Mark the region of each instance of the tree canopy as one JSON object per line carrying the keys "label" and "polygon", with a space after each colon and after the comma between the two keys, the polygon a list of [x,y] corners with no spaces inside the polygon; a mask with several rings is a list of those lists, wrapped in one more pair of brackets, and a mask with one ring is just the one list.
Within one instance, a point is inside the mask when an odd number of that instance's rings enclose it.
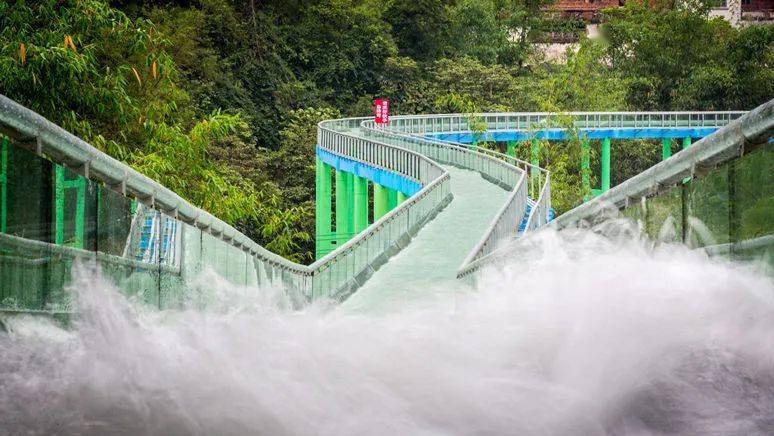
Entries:
{"label": "tree canopy", "polygon": [[[390,97],[394,112],[407,113],[498,111],[643,110],[716,110],[749,109],[774,96],[774,25],[734,28],[724,21],[707,17],[705,7],[688,8],[673,2],[626,2],[626,6],[604,11],[601,39],[587,40],[583,34],[562,62],[545,60],[541,48],[547,31],[576,31],[578,22],[558,20],[545,10],[549,0],[304,0],[265,2],[253,0],[23,0],[0,3],[0,91],[158,180],[283,255],[303,262],[313,259],[315,125],[320,119],[368,114],[373,97]],[[543,160],[555,172],[553,192],[560,208],[570,207],[584,195],[578,189],[577,143],[546,144]],[[626,142],[620,172],[632,172],[651,161],[652,149]]]}

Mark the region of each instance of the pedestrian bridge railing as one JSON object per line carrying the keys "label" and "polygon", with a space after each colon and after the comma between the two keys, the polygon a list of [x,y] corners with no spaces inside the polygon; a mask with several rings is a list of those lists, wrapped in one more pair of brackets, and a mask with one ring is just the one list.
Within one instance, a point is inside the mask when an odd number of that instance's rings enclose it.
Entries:
{"label": "pedestrian bridge railing", "polygon": [[[469,277],[497,256],[522,231],[531,232],[547,223],[551,204],[550,174],[539,166],[484,147],[439,139],[433,134],[522,130],[533,136],[538,130],[595,129],[706,128],[698,137],[720,128],[719,132],[555,221],[558,227],[585,218],[599,202],[629,204],[714,163],[717,156],[732,155],[739,143],[748,143],[754,135],[765,136],[772,103],[743,116],[744,112],[599,113],[585,112],[562,114],[527,113],[394,116],[387,126],[376,126],[371,119],[358,118],[324,121],[318,125],[318,149],[333,160],[340,158],[394,174],[413,186],[412,195],[366,227],[310,265],[297,264],[266,250],[231,226],[191,204],[173,192],[109,156],[6,97],[0,95],[1,162],[0,175],[0,305],[45,309],[67,283],[71,264],[79,258],[96,260],[121,289],[143,295],[145,300],[162,308],[177,305],[190,280],[207,266],[235,283],[248,285],[272,283],[281,284],[297,306],[318,298],[342,299],[353,292],[387,259],[406,245],[418,229],[451,201],[450,176],[442,165],[454,165],[481,173],[484,178],[510,191],[508,199],[458,270],[458,278]],[[150,215],[139,221],[137,203],[160,212],[166,217],[160,220]],[[30,215],[27,211],[48,211]],[[719,246],[735,241],[719,241]]]}
{"label": "pedestrian bridge railing", "polygon": [[479,172],[487,179],[510,191],[507,201],[493,218],[491,224],[467,256],[458,270],[458,279],[476,272],[476,260],[485,257],[509,241],[519,236],[519,224],[526,213],[530,191],[536,194],[536,205],[531,209],[526,230],[530,231],[546,223],[550,206],[550,177],[548,171],[516,158],[486,148],[474,147],[448,141],[439,141],[405,132],[392,126],[392,122],[386,126],[378,126],[371,120],[364,120],[361,124],[364,131],[373,136],[415,151],[431,158],[435,161],[460,167]]}
{"label": "pedestrian bridge railing", "polygon": [[[576,112],[554,113],[483,113],[393,116],[390,120],[389,127],[405,133],[421,134],[474,132],[478,130],[489,132],[522,130],[526,131],[547,128],[606,129],[682,128],[719,128],[742,116],[745,111],[721,111],[717,112]],[[571,124],[566,123],[570,118]]]}
{"label": "pedestrian bridge railing", "polygon": [[[292,262],[267,250],[228,224],[189,203],[175,193],[6,97],[0,95],[0,127],[3,137],[2,219],[0,237],[0,307],[11,309],[67,311],[70,303],[63,299],[72,264],[80,259],[97,261],[105,275],[125,291],[161,308],[177,306],[189,283],[199,272],[208,267],[237,284],[282,284],[297,306],[317,298],[342,298],[357,288],[377,266],[407,243],[413,233],[451,200],[449,174],[439,165],[418,153],[376,140],[361,138],[349,130],[358,124],[350,119],[319,123],[319,148],[396,172],[420,183],[421,190],[328,255],[308,266]],[[173,261],[149,263],[138,259],[150,258],[127,249],[128,242],[137,239],[158,244],[179,239],[181,247],[169,252],[181,257]],[[180,224],[175,226],[160,226],[161,221],[149,220],[149,232],[172,228],[181,236],[147,235],[143,238],[130,237],[131,232],[137,233],[137,203],[155,209]],[[55,209],[55,218],[48,217],[45,210]],[[10,154],[7,175],[5,170],[8,150]],[[64,174],[60,179],[51,177],[52,173]],[[150,253],[159,253],[158,247],[150,247]]]}
{"label": "pedestrian bridge railing", "polygon": [[[771,215],[774,203],[774,99],[734,119],[714,133],[700,140],[665,160],[603,193],[597,197],[557,217],[548,227],[563,229],[578,227],[603,232],[610,230],[609,224],[619,222],[616,218],[625,218],[627,224],[636,222],[637,231],[658,243],[681,243],[693,248],[703,250],[710,255],[719,255],[741,260],[762,260],[774,266],[774,222]],[[481,267],[502,264],[532,245],[530,237],[507,245],[495,253],[478,261]]]}

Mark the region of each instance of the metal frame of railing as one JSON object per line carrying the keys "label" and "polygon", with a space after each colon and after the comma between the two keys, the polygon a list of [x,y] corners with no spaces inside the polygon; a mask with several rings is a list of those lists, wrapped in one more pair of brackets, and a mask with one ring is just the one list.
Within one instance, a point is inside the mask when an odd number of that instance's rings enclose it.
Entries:
{"label": "metal frame of railing", "polygon": [[[671,189],[684,181],[686,177],[692,177],[700,175],[741,156],[748,145],[757,145],[774,137],[774,99],[734,120],[713,134],[698,141],[690,147],[591,200],[561,215],[551,222],[546,227],[560,229],[575,226],[587,227],[595,223],[596,219],[607,219],[610,208],[622,209],[641,202],[643,198],[656,196]],[[766,235],[755,239],[704,247],[700,249],[712,255],[721,254],[771,246],[774,235]],[[495,265],[525,250],[526,246],[521,244],[531,244],[532,238],[527,237],[502,248],[488,256],[475,261],[472,265],[479,268]]]}
{"label": "metal frame of railing", "polygon": [[[372,120],[365,120],[360,124],[363,130],[401,144],[405,147],[414,149],[439,161],[446,162],[479,172],[488,179],[512,191],[507,200],[495,216],[479,241],[468,254],[458,270],[457,277],[462,278],[474,272],[476,268],[470,266],[473,262],[495,251],[505,242],[518,236],[519,224],[525,215],[530,181],[534,186],[538,199],[529,216],[527,231],[531,230],[546,221],[550,203],[549,174],[547,170],[535,166],[525,161],[489,149],[469,146],[455,142],[435,140],[404,132],[390,124],[386,126],[377,126]],[[537,168],[537,178],[529,177],[528,173],[531,168]],[[542,213],[542,217],[536,216]]]}
{"label": "metal frame of railing", "polygon": [[674,155],[591,200],[557,217],[551,225],[561,228],[590,218],[598,214],[601,209],[612,205],[620,209],[634,202],[639,202],[641,198],[654,196],[675,186],[687,177],[693,177],[741,155],[746,144],[759,143],[774,135],[774,98],[768,102],[756,108],[731,122],[713,134],[702,139]]}
{"label": "metal frame of railing", "polygon": [[743,115],[745,111],[720,111],[716,112],[576,112],[554,113],[483,113],[392,116],[390,120],[390,127],[406,133],[424,134],[453,132],[458,133],[471,132],[469,119],[486,122],[488,132],[522,130],[529,130],[539,126],[562,128],[564,119],[568,117],[572,118],[574,128],[585,129],[608,128],[659,128],[722,127]]}
{"label": "metal frame of railing", "polygon": [[[447,204],[451,198],[448,173],[439,165],[418,153],[378,141],[364,139],[346,131],[357,124],[363,119],[347,119],[321,122],[318,126],[319,146],[333,153],[401,174],[422,184],[421,190],[343,245],[309,266],[294,263],[267,250],[231,226],[191,204],[167,188],[99,150],[36,113],[0,94],[0,132],[12,138],[14,142],[53,162],[64,166],[119,193],[195,227],[217,239],[250,255],[270,277],[280,276],[285,285],[299,291],[308,300],[321,296],[339,298],[351,292],[376,268],[395,252],[428,220]],[[112,262],[116,256],[100,256],[100,260]]]}
{"label": "metal frame of railing", "polygon": [[338,299],[351,293],[394,253],[404,246],[422,225],[430,219],[451,200],[450,177],[447,171],[427,157],[414,151],[381,141],[356,135],[347,131],[359,128],[362,117],[320,122],[318,126],[318,146],[324,150],[375,167],[398,173],[422,184],[422,189],[338,248],[309,266],[314,275],[310,298],[322,296]]}
{"label": "metal frame of railing", "polygon": [[[307,301],[320,296],[340,298],[352,292],[383,262],[408,242],[412,235],[451,200],[449,174],[436,162],[445,162],[478,171],[491,181],[512,190],[507,201],[458,271],[458,277],[463,277],[478,269],[504,242],[515,237],[527,203],[528,191],[539,192],[527,223],[528,232],[546,223],[550,205],[550,174],[541,168],[537,182],[527,175],[530,164],[495,151],[421,137],[416,134],[467,131],[470,115],[441,115],[395,116],[387,129],[378,128],[368,118],[353,118],[320,122],[318,126],[318,146],[332,153],[402,175],[423,185],[421,190],[360,233],[321,259],[308,266],[297,264],[270,252],[221,220],[192,205],[170,190],[100,151],[37,114],[0,94],[0,131],[13,138],[15,142],[54,162],[65,166],[120,193],[182,221],[250,255],[273,275],[279,272],[284,282],[301,291]],[[728,124],[723,131],[750,129],[749,114],[744,124],[737,120],[744,112],[616,113],[578,112],[565,114],[536,113],[471,114],[487,122],[487,131],[533,129],[537,126],[561,125],[561,117],[572,116],[575,128],[718,127]],[[610,201],[614,195],[633,184],[627,182],[584,206],[589,207],[602,201]],[[695,147],[676,155],[683,162],[708,147]],[[678,179],[685,176],[683,169],[666,180]],[[667,171],[658,165],[650,172]],[[691,172],[697,164],[691,160]]]}

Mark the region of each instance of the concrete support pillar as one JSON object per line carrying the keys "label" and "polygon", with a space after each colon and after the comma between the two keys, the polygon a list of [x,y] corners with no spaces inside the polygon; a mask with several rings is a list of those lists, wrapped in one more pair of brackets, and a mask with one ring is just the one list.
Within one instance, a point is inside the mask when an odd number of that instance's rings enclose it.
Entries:
{"label": "concrete support pillar", "polygon": [[671,138],[663,138],[662,141],[662,160],[665,160],[672,156],[671,143],[672,142]]}
{"label": "concrete support pillar", "polygon": [[584,197],[584,201],[588,201],[591,196],[590,169],[590,143],[588,138],[581,138],[581,165],[582,187]]}
{"label": "concrete support pillar", "polygon": [[337,245],[339,246],[348,240],[353,235],[353,215],[352,211],[353,195],[353,174],[337,170],[336,173],[336,203],[335,207],[336,211],[336,233]]}
{"label": "concrete support pillar", "polygon": [[368,180],[362,177],[354,176],[353,181],[354,186],[353,190],[354,194],[354,233],[357,234],[364,230],[368,227]]}
{"label": "concrete support pillar", "polygon": [[374,200],[374,221],[378,220],[382,217],[389,211],[388,188],[376,183],[373,184]]}
{"label": "concrete support pillar", "polygon": [[611,142],[610,138],[603,138],[601,145],[600,163],[601,173],[600,177],[601,185],[601,192],[604,192],[610,189],[611,179]]}
{"label": "concrete support pillar", "polygon": [[315,255],[317,260],[332,250],[331,242],[332,236],[331,213],[331,197],[332,193],[331,184],[331,167],[318,158],[316,160],[316,185],[315,206],[316,240]]}

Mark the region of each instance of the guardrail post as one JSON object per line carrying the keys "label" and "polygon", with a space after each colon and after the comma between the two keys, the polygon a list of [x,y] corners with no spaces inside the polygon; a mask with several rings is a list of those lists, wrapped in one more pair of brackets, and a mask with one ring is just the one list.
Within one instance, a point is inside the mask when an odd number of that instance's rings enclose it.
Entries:
{"label": "guardrail post", "polygon": [[600,163],[601,169],[601,191],[604,192],[610,189],[611,169],[611,142],[610,138],[603,138],[601,145],[601,159]]}
{"label": "guardrail post", "polygon": [[316,219],[316,259],[320,258],[331,251],[331,238],[332,234],[331,217],[331,196],[332,192],[331,185],[331,167],[318,158],[316,160],[316,192],[315,201],[316,211],[315,215]]}
{"label": "guardrail post", "polygon": [[353,175],[344,171],[336,170],[336,239],[339,246],[345,242],[351,237],[353,228],[353,216],[352,212],[353,192]]}
{"label": "guardrail post", "polygon": [[0,233],[5,233],[7,230],[7,184],[8,150],[8,139],[4,137],[0,139]]}
{"label": "guardrail post", "polygon": [[354,186],[354,233],[359,233],[368,227],[368,180],[358,176],[354,176],[353,180]]}
{"label": "guardrail post", "polygon": [[584,198],[584,201],[588,201],[591,195],[590,172],[590,143],[588,138],[584,137],[581,140],[581,166],[582,186]]}
{"label": "guardrail post", "polygon": [[55,164],[54,169],[54,227],[54,243],[58,245],[62,245],[64,241],[64,204],[65,200],[64,187],[64,167]]}
{"label": "guardrail post", "polygon": [[671,138],[663,138],[662,141],[662,160],[665,160],[671,157],[672,153],[671,146],[671,142],[672,142]]}
{"label": "guardrail post", "polygon": [[376,221],[386,214],[389,210],[388,205],[388,188],[376,183],[373,184],[374,190],[374,221]]}

